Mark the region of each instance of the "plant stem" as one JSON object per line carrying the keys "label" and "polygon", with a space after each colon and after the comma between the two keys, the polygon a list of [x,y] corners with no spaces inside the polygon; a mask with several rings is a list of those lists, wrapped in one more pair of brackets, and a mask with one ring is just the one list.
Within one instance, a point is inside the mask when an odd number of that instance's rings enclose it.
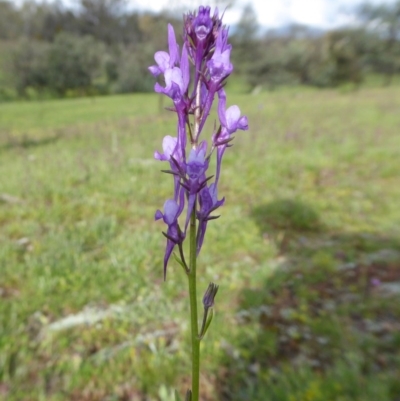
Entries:
{"label": "plant stem", "polygon": [[190,261],[188,277],[189,285],[190,306],[191,326],[192,361],[192,397],[191,401],[198,401],[199,397],[199,385],[200,363],[200,340],[198,334],[198,322],[197,301],[196,278],[196,260],[197,256],[196,241],[196,217],[195,213],[196,207],[194,207],[191,217],[190,224]]}
{"label": "plant stem", "polygon": [[191,146],[195,149],[197,147],[198,139],[200,132],[200,126],[202,113],[201,106],[201,80],[199,79],[196,91],[196,99],[194,115],[194,141]]}

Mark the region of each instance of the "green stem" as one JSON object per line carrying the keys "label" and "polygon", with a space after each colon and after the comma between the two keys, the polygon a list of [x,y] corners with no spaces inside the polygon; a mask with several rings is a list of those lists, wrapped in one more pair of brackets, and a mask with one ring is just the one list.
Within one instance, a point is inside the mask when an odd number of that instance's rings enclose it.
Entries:
{"label": "green stem", "polygon": [[191,324],[191,334],[192,356],[192,397],[191,401],[198,401],[199,397],[199,385],[200,363],[200,340],[198,334],[198,322],[197,301],[196,278],[196,257],[197,259],[196,250],[196,218],[195,214],[196,206],[194,206],[190,222],[190,261],[188,277],[189,285],[190,306]]}

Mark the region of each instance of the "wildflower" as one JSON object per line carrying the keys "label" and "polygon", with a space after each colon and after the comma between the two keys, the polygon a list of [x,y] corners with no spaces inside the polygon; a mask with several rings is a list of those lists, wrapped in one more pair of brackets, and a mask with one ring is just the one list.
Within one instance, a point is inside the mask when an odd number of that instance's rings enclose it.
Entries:
{"label": "wildflower", "polygon": [[[169,161],[174,154],[179,152],[179,149],[177,149],[177,138],[172,137],[168,135],[164,137],[162,146],[163,148],[164,154],[162,154],[157,151],[155,151],[154,156],[155,159],[162,161]],[[178,157],[175,159],[179,159],[182,157]]]}
{"label": "wildflower", "polygon": [[180,247],[185,237],[183,232],[182,232],[178,223],[178,218],[182,212],[184,206],[183,197],[182,195],[179,204],[173,199],[168,199],[164,204],[164,214],[159,210],[156,211],[155,216],[155,220],[163,219],[163,221],[167,224],[168,228],[166,233],[163,233],[167,240],[166,249],[164,259],[164,281],[166,277],[166,271],[168,262],[174,248],[178,244]]}
{"label": "wildflower", "polygon": [[180,186],[179,183],[181,171],[183,170],[184,162],[182,150],[178,142],[178,138],[167,135],[164,137],[162,146],[163,146],[164,155],[157,151],[154,152],[154,159],[161,161],[169,161],[171,169],[166,171],[174,175],[174,197],[175,201],[177,200]]}
{"label": "wildflower", "polygon": [[204,65],[209,58],[211,53],[215,50],[216,38],[221,32],[222,28],[222,22],[218,14],[218,9],[215,9],[214,15],[211,18],[210,11],[210,7],[206,7],[200,6],[197,16],[195,13],[189,13],[184,16],[184,42],[195,67],[194,91],[196,89],[199,78],[204,69]]}
{"label": "wildflower", "polygon": [[373,287],[377,287],[377,286],[381,285],[381,280],[378,278],[375,277],[371,279],[370,282]]}
{"label": "wildflower", "polygon": [[231,106],[226,110],[226,96],[225,92],[222,88],[218,93],[219,102],[218,105],[218,114],[221,124],[220,128],[217,133],[213,137],[213,144],[217,149],[217,162],[216,181],[218,184],[223,155],[227,147],[231,146],[230,142],[234,139],[230,136],[238,130],[248,130],[248,121],[246,116],[242,116],[239,107],[235,105]]}
{"label": "wildflower", "polygon": [[166,70],[171,69],[179,62],[179,49],[176,40],[174,30],[171,24],[168,24],[168,33],[169,53],[163,51],[159,51],[155,53],[154,57],[156,62],[157,62],[157,66],[150,66],[149,69],[153,76],[157,76],[162,73],[165,73]]}
{"label": "wildflower", "polygon": [[197,213],[197,217],[199,221],[197,240],[197,254],[199,254],[203,243],[208,221],[218,218],[220,216],[211,216],[211,213],[224,204],[225,198],[223,198],[220,200],[217,199],[217,187],[215,183],[212,183],[209,187],[205,187],[201,190],[199,198],[200,209]]}
{"label": "wildflower", "polygon": [[208,162],[205,157],[206,151],[206,144],[204,141],[198,149],[192,149],[189,156],[188,161],[186,165],[186,173],[189,178],[185,179],[185,183],[181,185],[187,190],[188,200],[187,217],[185,226],[187,227],[189,220],[196,202],[197,195],[206,183],[207,179],[206,178],[205,173],[208,167]]}
{"label": "wildflower", "polygon": [[[164,280],[170,256],[177,245],[181,257],[176,259],[183,267],[188,277],[191,325],[192,363],[192,388],[186,392],[186,401],[199,401],[200,342],[206,333],[213,318],[213,307],[218,288],[214,283],[210,283],[203,297],[204,312],[200,332],[198,326],[196,282],[197,259],[203,244],[208,222],[219,217],[212,214],[224,204],[225,199],[218,200],[218,185],[223,156],[225,151],[230,145],[235,131],[248,129],[247,117],[241,115],[239,107],[235,105],[226,108],[226,95],[223,87],[233,68],[230,58],[232,48],[228,41],[228,30],[223,26],[217,8],[212,15],[209,7],[200,6],[197,13],[189,13],[184,16],[183,47],[180,55],[173,27],[168,25],[168,40],[169,52],[159,51],[155,55],[156,64],[148,68],[155,78],[163,74],[164,84],[156,83],[154,88],[157,93],[164,94],[173,100],[173,106],[169,109],[177,114],[177,137],[168,135],[163,138],[163,154],[157,151],[153,154],[156,160],[169,162],[170,169],[162,171],[173,175],[174,183],[174,198],[164,202],[164,211],[157,210],[155,214],[156,221],[162,219],[167,226],[167,230],[163,233],[167,240],[164,258]],[[211,146],[207,146],[207,141],[200,139],[203,129],[211,111],[214,100],[218,94],[218,124],[215,124],[214,132],[211,136]],[[185,262],[183,244],[189,230],[190,246],[189,265]],[[209,172],[211,156],[216,149],[216,169],[215,174]],[[179,219],[186,205],[186,216],[184,230],[180,229]],[[189,153],[186,144],[190,139],[191,149]]]}
{"label": "wildflower", "polygon": [[209,69],[211,81],[216,84],[220,84],[233,70],[233,66],[230,62],[230,58],[231,46],[226,44],[226,38],[222,37],[225,35],[218,35],[215,51],[210,61],[208,61],[207,65]]}
{"label": "wildflower", "polygon": [[238,130],[248,130],[248,121],[246,116],[241,116],[240,108],[236,105],[231,106],[226,110],[226,96],[225,92],[222,88],[218,94],[219,96],[218,113],[221,124],[228,134],[230,135]]}
{"label": "wildflower", "polygon": [[[174,197],[164,204],[164,213],[158,210],[155,219],[163,219],[168,228],[165,234],[167,241],[164,262],[164,274],[173,249],[177,245],[181,248],[192,215],[197,219],[196,252],[200,252],[204,240],[208,222],[218,217],[211,214],[224,204],[224,198],[218,200],[217,195],[223,155],[225,151],[231,144],[233,133],[239,130],[248,130],[247,118],[241,115],[239,107],[235,105],[226,108],[226,96],[223,86],[227,77],[232,73],[233,67],[230,61],[231,46],[228,42],[228,30],[222,24],[217,8],[212,15],[210,7],[200,6],[197,13],[189,13],[184,16],[183,45],[180,53],[172,25],[168,25],[168,51],[159,51],[155,53],[156,64],[148,68],[155,77],[162,75],[165,83],[155,83],[155,91],[172,99],[173,103],[171,110],[177,114],[177,137],[168,135],[163,138],[163,154],[157,151],[153,154],[156,160],[169,162],[169,169],[163,171],[172,174],[174,179]],[[218,110],[219,128],[211,137],[212,146],[208,148],[206,140],[201,141],[200,137],[211,110],[214,100],[218,94]],[[178,218],[182,213],[186,202],[186,218],[183,232],[179,227]],[[210,159],[216,149],[216,173],[209,173]],[[186,146],[188,139],[193,147],[189,153]],[[192,64],[193,72],[189,72]]]}
{"label": "wildflower", "polygon": [[191,150],[189,156],[188,160],[186,164],[186,171],[190,181],[194,182],[198,181],[200,177],[204,176],[205,171],[208,167],[208,163],[206,159],[206,154],[207,146],[206,142],[202,142],[198,148]]}

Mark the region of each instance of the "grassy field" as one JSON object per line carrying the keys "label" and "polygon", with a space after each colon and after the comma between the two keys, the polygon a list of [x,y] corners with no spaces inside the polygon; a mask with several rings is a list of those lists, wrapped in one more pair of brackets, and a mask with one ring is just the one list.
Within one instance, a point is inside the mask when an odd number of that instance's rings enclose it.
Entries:
{"label": "grassy field", "polygon": [[[250,95],[232,94],[228,104],[237,103],[249,118],[250,131],[238,134],[224,161],[219,195],[227,197],[220,220],[211,223],[199,262],[201,293],[211,279],[220,285],[214,322],[203,344],[202,400],[239,401],[400,401],[400,393],[400,111],[400,89],[396,87],[344,93],[296,89]],[[0,399],[10,401],[57,400],[152,400],[171,401],[174,387],[183,393],[188,385],[189,365],[186,279],[180,267],[171,263],[166,283],[162,282],[163,226],[153,221],[154,212],[172,192],[171,179],[159,172],[165,166],[151,158],[164,136],[175,132],[174,115],[162,110],[158,98],[152,94],[0,105]]]}

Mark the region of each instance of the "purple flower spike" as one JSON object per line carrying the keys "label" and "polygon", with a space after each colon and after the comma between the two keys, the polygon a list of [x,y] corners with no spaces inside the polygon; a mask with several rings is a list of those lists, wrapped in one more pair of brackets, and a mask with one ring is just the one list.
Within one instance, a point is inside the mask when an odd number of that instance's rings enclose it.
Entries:
{"label": "purple flower spike", "polygon": [[[233,70],[230,57],[232,47],[228,42],[228,30],[222,24],[222,17],[216,8],[212,14],[209,6],[200,6],[197,12],[191,12],[184,15],[183,32],[183,44],[180,52],[172,25],[168,24],[168,51],[157,51],[154,56],[156,64],[148,68],[155,77],[162,76],[163,81],[155,84],[155,92],[165,95],[174,101],[169,109],[177,114],[177,123],[176,138],[168,135],[163,138],[162,152],[155,151],[154,156],[156,160],[169,162],[169,169],[161,171],[173,175],[174,185],[174,197],[165,202],[164,212],[156,211],[155,219],[162,219],[168,228],[164,234],[167,239],[164,261],[164,278],[170,256],[175,246],[179,246],[180,258],[186,272],[190,272],[190,267],[186,263],[182,243],[186,235],[191,217],[198,219],[196,239],[197,254],[201,250],[208,222],[218,217],[211,214],[224,203],[224,198],[218,201],[217,190],[224,152],[231,142],[236,131],[248,129],[247,117],[241,115],[240,107],[233,105],[227,108],[226,95],[223,87],[227,78]],[[211,112],[217,93],[218,95],[218,114],[219,124],[215,124],[215,129],[211,136],[212,146],[207,145],[207,141],[200,139]],[[184,232],[179,228],[178,219],[182,213],[186,203]],[[213,154],[215,149],[216,163],[215,172],[208,172]],[[215,177],[214,183],[208,183]]]}

